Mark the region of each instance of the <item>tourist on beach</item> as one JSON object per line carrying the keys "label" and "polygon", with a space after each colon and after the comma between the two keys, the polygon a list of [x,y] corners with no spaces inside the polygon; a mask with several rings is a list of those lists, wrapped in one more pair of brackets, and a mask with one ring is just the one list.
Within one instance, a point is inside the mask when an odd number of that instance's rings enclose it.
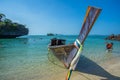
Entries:
{"label": "tourist on beach", "polygon": [[108,52],[112,51],[113,47],[113,43],[111,42],[112,43],[107,43],[106,46],[106,48]]}

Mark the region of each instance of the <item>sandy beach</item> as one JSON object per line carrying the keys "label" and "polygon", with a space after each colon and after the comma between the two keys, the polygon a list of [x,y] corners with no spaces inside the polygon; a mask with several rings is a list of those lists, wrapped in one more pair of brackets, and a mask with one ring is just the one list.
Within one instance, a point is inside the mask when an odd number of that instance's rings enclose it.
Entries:
{"label": "sandy beach", "polygon": [[[80,80],[78,79],[85,80],[105,80],[103,79],[108,80],[120,80],[120,62],[119,61],[120,59],[118,58],[114,59],[111,59],[107,61],[106,60],[103,64],[99,64],[96,66],[97,65],[92,65],[85,70],[89,69],[88,70],[86,73],[82,72],[78,72],[79,74],[80,75],[76,75],[72,78],[71,76],[71,80]],[[74,72],[73,73],[74,75]]]}
{"label": "sandy beach", "polygon": [[[116,57],[118,58],[114,58],[106,61],[100,64],[97,64],[93,62],[90,62],[92,65],[85,66],[88,65],[84,63],[83,65],[82,63],[82,68],[80,64],[78,67],[79,67],[78,70],[79,71],[74,71],[73,70],[72,75],[70,80],[120,80],[120,61],[119,63],[120,57]],[[53,76],[48,79],[45,80],[65,80],[65,77],[67,73],[67,69],[64,73],[60,73],[59,75],[59,73],[55,76]]]}
{"label": "sandy beach", "polygon": [[[82,63],[78,65],[76,71],[73,71],[71,76],[70,80],[120,80],[120,58],[118,57],[115,58],[112,58],[108,60],[103,62],[104,63],[99,63],[99,64],[86,58],[85,59],[87,60],[81,60],[80,58],[81,62],[80,60],[79,63]],[[27,71],[21,71],[21,70],[14,74],[14,77],[12,73],[12,76],[8,73],[10,75],[6,76],[6,80],[65,80],[66,76],[68,70],[66,69],[60,68],[56,68],[59,67],[54,65],[54,68],[53,68],[49,70],[45,70],[47,71],[42,73],[47,73],[49,74],[45,75],[41,73],[39,68],[37,68],[35,69],[34,67],[29,69],[29,68],[25,70]],[[55,70],[59,69],[59,71],[58,72]],[[52,73],[55,72],[55,74]],[[4,77],[3,75],[2,78]]]}

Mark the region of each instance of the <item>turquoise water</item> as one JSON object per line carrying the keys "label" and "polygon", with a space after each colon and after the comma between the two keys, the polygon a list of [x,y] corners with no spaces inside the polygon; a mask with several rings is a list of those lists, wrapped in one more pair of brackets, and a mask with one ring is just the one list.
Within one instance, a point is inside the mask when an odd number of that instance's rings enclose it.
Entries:
{"label": "turquoise water", "polygon": [[[40,77],[40,79],[39,80],[50,79],[48,78],[52,75],[54,75],[59,72],[60,73],[61,73],[66,70],[61,68],[60,67],[53,64],[48,60],[48,50],[47,48],[51,38],[57,37],[58,38],[66,39],[68,41],[65,43],[69,44],[74,42],[77,36],[67,36],[63,35],[59,36],[40,36],[34,35],[36,36],[27,36],[14,39],[0,39],[0,80],[37,80],[36,77]],[[103,39],[107,36],[100,36],[92,35],[94,36],[89,36],[85,41],[83,50],[82,55],[98,63],[104,62],[104,61],[114,57],[119,57],[120,55],[120,42],[118,41],[107,41]],[[105,47],[105,43],[108,42],[113,42],[114,44],[112,53],[107,53]]]}

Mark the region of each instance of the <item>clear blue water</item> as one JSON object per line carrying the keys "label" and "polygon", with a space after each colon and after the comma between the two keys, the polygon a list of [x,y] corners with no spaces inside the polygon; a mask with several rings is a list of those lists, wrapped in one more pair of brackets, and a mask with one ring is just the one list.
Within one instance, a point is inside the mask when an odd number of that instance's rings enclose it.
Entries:
{"label": "clear blue water", "polygon": [[[40,80],[46,79],[46,76],[54,75],[59,72],[59,73],[63,73],[61,72],[65,70],[60,68],[60,67],[53,64],[48,60],[48,55],[47,57],[48,51],[48,49],[47,48],[51,38],[56,38],[54,37],[65,39],[67,40],[67,44],[73,43],[77,37],[78,36],[70,35],[66,35],[68,36],[63,35],[59,36],[45,36],[36,35],[32,36],[27,36],[14,39],[0,39],[0,80],[30,80],[34,79],[38,76],[42,78]],[[84,44],[82,55],[97,63],[104,62],[104,61],[114,57],[119,57],[120,55],[120,41],[107,41],[103,39],[107,36],[100,36],[92,35],[87,38]],[[112,53],[108,53],[106,52],[105,43],[108,42],[113,42],[114,44]]]}

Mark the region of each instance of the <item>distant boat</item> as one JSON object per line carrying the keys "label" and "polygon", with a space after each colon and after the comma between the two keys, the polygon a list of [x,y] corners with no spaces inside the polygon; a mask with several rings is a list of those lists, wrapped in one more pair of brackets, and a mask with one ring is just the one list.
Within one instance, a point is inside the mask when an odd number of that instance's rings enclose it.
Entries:
{"label": "distant boat", "polygon": [[[85,18],[83,23],[82,28],[77,39],[76,40],[73,44],[69,44],[67,45],[65,44],[65,40],[61,39],[56,39],[58,38],[51,39],[51,42],[49,46],[48,46],[50,54],[52,54],[56,57],[64,64],[66,68],[69,68],[69,70],[74,70],[79,60],[81,51],[82,51],[82,46],[91,29],[92,29],[92,27],[99,14],[101,10],[101,9],[94,7],[88,6],[88,7]],[[52,34],[47,34],[50,35],[54,35]]]}

